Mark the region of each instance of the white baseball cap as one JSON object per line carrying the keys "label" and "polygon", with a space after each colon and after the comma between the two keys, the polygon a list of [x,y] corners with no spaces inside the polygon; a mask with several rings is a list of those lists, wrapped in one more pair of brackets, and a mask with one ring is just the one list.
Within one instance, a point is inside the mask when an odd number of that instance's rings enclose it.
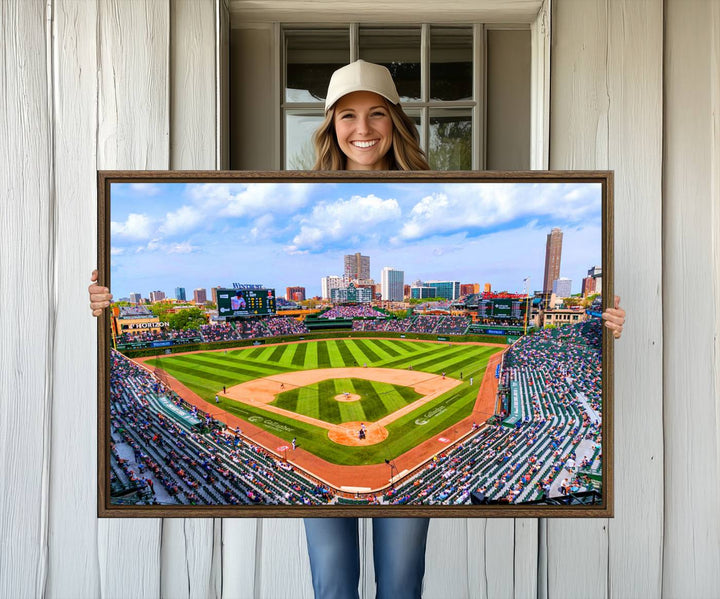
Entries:
{"label": "white baseball cap", "polygon": [[400,99],[395,84],[389,71],[385,66],[358,60],[336,70],[333,74],[329,83],[325,105],[326,113],[342,96],[355,91],[369,91],[381,95],[393,104],[397,104]]}

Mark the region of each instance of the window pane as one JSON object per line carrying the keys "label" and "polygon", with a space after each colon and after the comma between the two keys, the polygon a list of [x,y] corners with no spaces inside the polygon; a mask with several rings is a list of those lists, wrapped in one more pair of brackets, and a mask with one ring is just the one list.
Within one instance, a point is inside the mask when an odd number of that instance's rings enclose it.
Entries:
{"label": "window pane", "polygon": [[349,29],[339,30],[309,31],[288,31],[285,36],[286,50],[286,79],[285,102],[305,102],[324,101],[331,75],[336,69],[350,62]]}
{"label": "window pane", "polygon": [[471,112],[466,109],[457,110],[449,109],[435,109],[430,111],[430,119],[429,124],[430,136],[428,156],[430,165],[433,170],[470,170],[472,165],[472,137]]}
{"label": "window pane", "polygon": [[359,33],[359,58],[374,63],[381,64],[389,69],[392,75],[402,102],[421,99],[421,53],[420,49],[421,31],[419,27],[408,28],[386,29],[360,28]]}
{"label": "window pane", "polygon": [[312,135],[322,122],[324,117],[323,113],[306,111],[302,112],[295,111],[286,113],[285,124],[285,170],[311,170],[315,161],[314,147],[312,141]]}
{"label": "window pane", "polygon": [[471,28],[441,28],[431,27],[430,54],[430,100],[450,101],[457,100],[472,100],[473,96],[473,37]]}

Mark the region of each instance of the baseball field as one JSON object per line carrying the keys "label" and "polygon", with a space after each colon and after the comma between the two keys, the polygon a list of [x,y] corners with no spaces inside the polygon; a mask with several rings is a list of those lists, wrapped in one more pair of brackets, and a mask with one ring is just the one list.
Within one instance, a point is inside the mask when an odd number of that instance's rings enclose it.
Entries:
{"label": "baseball field", "polygon": [[501,350],[498,346],[385,339],[364,337],[294,342],[229,350],[197,352],[145,360],[146,365],[166,372],[204,400],[226,412],[290,443],[295,438],[296,446],[330,463],[350,466],[378,464],[401,455],[443,431],[471,414],[490,357]]}

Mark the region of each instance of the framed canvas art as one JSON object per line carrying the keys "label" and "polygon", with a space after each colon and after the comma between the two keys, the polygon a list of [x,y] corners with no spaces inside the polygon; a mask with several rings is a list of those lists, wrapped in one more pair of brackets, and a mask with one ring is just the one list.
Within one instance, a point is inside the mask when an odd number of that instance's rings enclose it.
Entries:
{"label": "framed canvas art", "polygon": [[602,325],[601,312],[612,303],[612,172],[180,172],[100,171],[98,177],[100,283],[110,287],[115,299],[99,322],[98,425],[98,515],[144,517],[450,516],[457,517],[612,516],[612,337]]}

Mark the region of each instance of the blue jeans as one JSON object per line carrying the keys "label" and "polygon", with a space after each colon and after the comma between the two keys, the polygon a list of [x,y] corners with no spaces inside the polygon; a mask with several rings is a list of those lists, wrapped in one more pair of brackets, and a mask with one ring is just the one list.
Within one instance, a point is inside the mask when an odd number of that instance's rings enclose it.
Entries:
{"label": "blue jeans", "polygon": [[[373,518],[373,549],[377,599],[420,599],[425,565],[425,553],[429,518]],[[313,588],[316,599],[358,599],[358,589],[360,569],[358,518],[306,518],[304,522],[311,567]]]}

